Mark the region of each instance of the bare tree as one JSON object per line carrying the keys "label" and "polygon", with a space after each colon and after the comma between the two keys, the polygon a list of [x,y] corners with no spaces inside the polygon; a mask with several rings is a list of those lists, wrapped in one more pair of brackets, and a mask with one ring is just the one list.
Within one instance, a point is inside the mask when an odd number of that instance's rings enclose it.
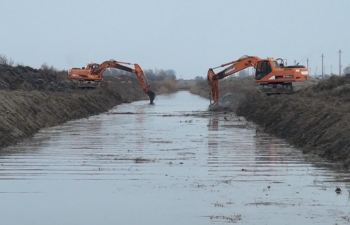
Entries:
{"label": "bare tree", "polygon": [[49,66],[45,61],[41,66],[40,69],[41,69],[45,72],[57,72],[57,69],[52,66],[53,65]]}
{"label": "bare tree", "polygon": [[17,61],[16,66],[23,66],[25,65],[21,62],[18,62]]}
{"label": "bare tree", "polygon": [[194,79],[194,80],[199,81],[203,81],[204,80],[203,76],[196,76]]}
{"label": "bare tree", "polygon": [[350,74],[350,65],[348,65],[348,66],[344,68],[344,74]]}
{"label": "bare tree", "polygon": [[7,64],[8,66],[8,59],[5,55],[1,54],[0,55],[0,65],[6,66]]}
{"label": "bare tree", "polygon": [[13,66],[14,64],[14,62],[12,58],[9,58],[3,54],[0,54],[0,65],[7,66]]}
{"label": "bare tree", "polygon": [[12,58],[9,58],[8,63],[9,66],[13,66],[14,64],[14,62]]}

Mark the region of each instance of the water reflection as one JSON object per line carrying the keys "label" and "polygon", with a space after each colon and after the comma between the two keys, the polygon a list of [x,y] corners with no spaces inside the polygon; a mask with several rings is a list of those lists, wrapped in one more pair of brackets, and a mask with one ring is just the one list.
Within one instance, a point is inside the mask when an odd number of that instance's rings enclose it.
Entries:
{"label": "water reflection", "polygon": [[136,132],[139,132],[139,136],[141,139],[141,140],[136,142],[136,148],[138,151],[142,151],[144,148],[144,144],[145,142],[144,137],[144,133],[146,130],[145,126],[144,125],[144,121],[145,111],[144,107],[137,107],[136,110],[135,120]]}
{"label": "water reflection", "polygon": [[217,157],[219,149],[219,145],[218,141],[219,137],[217,132],[219,129],[219,120],[218,115],[213,114],[213,115],[209,117],[209,121],[208,130],[209,130],[208,137],[208,152],[209,150],[208,164],[210,165],[214,164],[215,166],[218,162],[218,157]]}
{"label": "water reflection", "polygon": [[213,115],[209,117],[209,127],[208,125],[209,131],[218,131],[219,124],[219,120],[218,115],[214,114]]}

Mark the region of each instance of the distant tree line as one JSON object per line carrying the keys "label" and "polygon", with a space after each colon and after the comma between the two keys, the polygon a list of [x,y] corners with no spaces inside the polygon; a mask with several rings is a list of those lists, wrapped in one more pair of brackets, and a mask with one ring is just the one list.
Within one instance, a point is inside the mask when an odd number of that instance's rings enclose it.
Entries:
{"label": "distant tree line", "polygon": [[[164,69],[154,69],[156,70],[149,69],[145,69],[147,70],[143,70],[143,71],[146,76],[148,80],[153,81],[173,80],[177,80],[176,73],[173,69],[162,70]],[[104,73],[104,76],[118,76],[122,75],[129,76],[135,76],[135,74],[125,71],[117,69],[112,68],[108,68]]]}
{"label": "distant tree line", "polygon": [[203,81],[204,79],[204,77],[202,76],[197,76],[193,79],[197,81]]}
{"label": "distant tree line", "polygon": [[246,77],[250,75],[248,73],[247,70],[241,70],[238,74],[239,77]]}
{"label": "distant tree line", "polygon": [[173,69],[162,70],[164,69],[154,69],[156,70],[149,69],[145,69],[144,72],[146,76],[149,80],[155,81],[170,80],[177,80],[176,73]]}
{"label": "distant tree line", "polygon": [[[4,54],[0,54],[0,66],[12,66],[10,67],[16,66],[20,66],[24,67],[25,66],[24,64],[20,62],[14,63],[14,60],[10,57],[5,56]],[[51,65],[51,66],[44,62],[39,69],[46,71],[59,71]]]}
{"label": "distant tree line", "polygon": [[[247,70],[242,70],[238,72],[238,76],[241,77],[245,77],[249,76],[249,74]],[[202,76],[197,76],[193,79],[196,81],[203,81],[207,79],[205,76],[205,78]]]}

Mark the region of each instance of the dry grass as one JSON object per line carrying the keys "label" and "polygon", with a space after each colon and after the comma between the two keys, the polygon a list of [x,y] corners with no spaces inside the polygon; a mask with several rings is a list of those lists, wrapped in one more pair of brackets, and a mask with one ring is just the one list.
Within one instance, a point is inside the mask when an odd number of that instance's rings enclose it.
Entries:
{"label": "dry grass", "polygon": [[168,93],[173,93],[177,91],[178,91],[178,84],[176,80],[162,80],[164,81],[156,82],[152,82],[152,90],[154,90],[157,94]]}
{"label": "dry grass", "polygon": [[210,97],[209,93],[209,89],[208,82],[206,81],[201,81],[199,82],[195,85],[190,87],[190,92],[193,94],[195,94],[209,99]]}
{"label": "dry grass", "polygon": [[[241,94],[247,95],[252,93],[256,93],[258,89],[257,86],[252,77],[230,77],[232,78],[221,80],[219,80],[219,98],[223,97],[229,93],[243,95]],[[196,86],[191,87],[190,92],[194,94],[199,95],[206,98],[210,98],[210,86],[209,86],[207,81],[201,81],[203,82],[198,82]]]}

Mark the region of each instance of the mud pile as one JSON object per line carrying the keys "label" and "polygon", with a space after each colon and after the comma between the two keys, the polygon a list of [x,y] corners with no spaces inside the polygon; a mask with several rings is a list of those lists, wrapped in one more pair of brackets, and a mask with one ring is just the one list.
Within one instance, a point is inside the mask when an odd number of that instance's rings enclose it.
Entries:
{"label": "mud pile", "polygon": [[25,66],[12,67],[10,66],[0,66],[0,90],[16,90],[31,91],[35,90],[44,91],[64,91],[70,89],[74,89],[73,83],[68,81],[66,84],[63,79],[67,77],[67,73],[63,71],[45,70],[40,69],[40,70]]}
{"label": "mud pile", "polygon": [[144,99],[148,99],[148,97],[143,91],[140,84],[136,78],[124,76],[106,78],[98,88],[93,90],[81,90],[76,88],[76,84],[72,81],[68,80],[66,71],[43,70],[38,70],[33,68],[20,66],[19,67],[1,66],[0,72],[0,147],[4,147],[15,143],[36,133],[39,129],[52,126],[58,125],[70,120],[82,118],[97,114],[108,110],[121,103]]}

